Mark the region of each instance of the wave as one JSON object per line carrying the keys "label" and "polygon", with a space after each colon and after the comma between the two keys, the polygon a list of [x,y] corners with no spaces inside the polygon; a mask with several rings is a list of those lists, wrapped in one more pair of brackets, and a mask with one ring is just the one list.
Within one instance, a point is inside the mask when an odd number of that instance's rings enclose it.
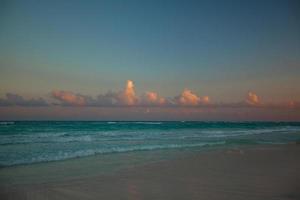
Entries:
{"label": "wave", "polygon": [[16,123],[13,121],[0,121],[0,125],[12,125]]}
{"label": "wave", "polygon": [[91,142],[93,140],[91,136],[87,135],[83,136],[73,137],[66,137],[54,138],[51,140],[49,141],[51,142],[55,142],[59,143],[60,142],[64,143],[71,142]]}
{"label": "wave", "polygon": [[194,126],[192,122],[183,122],[173,123],[156,121],[146,122],[142,121],[130,122],[120,122],[116,121],[100,122],[65,122],[60,122],[56,124],[53,122],[16,122],[16,123],[8,121],[1,121],[0,126],[0,165],[11,166],[9,165],[27,164],[41,162],[47,162],[107,153],[138,151],[143,151],[161,149],[168,149],[212,146],[223,145],[266,144],[271,144],[286,143],[300,140],[300,123],[294,124],[258,124],[236,125],[217,123],[202,123]]}
{"label": "wave", "polygon": [[84,135],[86,136],[81,136],[63,137],[57,137],[41,138],[31,137],[24,139],[13,140],[4,138],[0,141],[0,145],[17,145],[30,144],[35,143],[33,144],[42,143],[60,143],[79,142],[92,142],[93,140],[93,138],[89,135]]}
{"label": "wave", "polygon": [[153,125],[157,124],[158,125],[163,123],[161,122],[134,122],[132,123],[139,124],[149,124]]}
{"label": "wave", "polygon": [[4,162],[0,162],[0,166],[12,166],[16,165],[29,164],[45,162],[57,161],[83,157],[96,155],[98,154],[121,153],[137,151],[147,151],[154,150],[173,149],[186,148],[199,147],[205,147],[223,145],[227,143],[224,141],[220,141],[218,142],[203,143],[185,144],[176,144],[154,145],[135,146],[127,147],[114,147],[103,149],[94,149],[80,150],[72,152],[60,152],[59,151],[57,155],[47,155],[47,154],[29,158],[27,159],[22,159],[11,161]]}
{"label": "wave", "polygon": [[285,127],[285,128],[266,129],[260,129],[252,130],[254,129],[242,130],[215,130],[201,131],[201,133],[206,134],[207,134],[206,137],[233,137],[238,136],[253,135],[257,134],[276,133],[288,133],[300,131],[300,127],[288,127],[290,128]]}
{"label": "wave", "polygon": [[163,124],[163,122],[145,122],[139,121],[141,122],[137,121],[125,121],[127,122],[123,121],[118,122],[116,121],[110,121],[106,123],[109,124],[143,124],[148,125],[146,124],[152,125],[156,125]]}
{"label": "wave", "polygon": [[279,127],[281,128],[264,129],[230,130],[217,130],[219,129],[211,130],[193,130],[193,129],[183,132],[182,131],[176,132],[168,130],[136,131],[107,131],[69,132],[71,131],[63,132],[51,132],[43,133],[45,132],[38,133],[22,134],[6,134],[0,135],[0,145],[18,145],[34,143],[58,143],[81,142],[100,142],[109,141],[113,142],[128,141],[135,141],[158,140],[162,141],[171,140],[181,140],[198,139],[209,140],[209,138],[214,139],[230,138],[248,136],[254,135],[271,134],[275,133],[278,134],[285,134],[296,133],[300,131],[300,127]]}

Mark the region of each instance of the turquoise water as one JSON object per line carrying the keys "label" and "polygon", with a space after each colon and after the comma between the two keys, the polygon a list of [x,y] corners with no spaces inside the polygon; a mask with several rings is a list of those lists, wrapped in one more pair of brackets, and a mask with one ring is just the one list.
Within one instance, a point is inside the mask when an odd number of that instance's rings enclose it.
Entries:
{"label": "turquoise water", "polygon": [[267,144],[282,144],[291,142],[300,141],[300,122],[246,122],[242,123],[224,122],[98,122],[94,121],[86,122],[45,122],[29,121],[23,122],[18,121],[14,122],[0,122],[0,166],[7,166],[63,160],[72,158],[103,154],[108,155],[112,153],[140,151],[147,151],[163,149],[171,149],[204,148],[225,147],[230,145]]}

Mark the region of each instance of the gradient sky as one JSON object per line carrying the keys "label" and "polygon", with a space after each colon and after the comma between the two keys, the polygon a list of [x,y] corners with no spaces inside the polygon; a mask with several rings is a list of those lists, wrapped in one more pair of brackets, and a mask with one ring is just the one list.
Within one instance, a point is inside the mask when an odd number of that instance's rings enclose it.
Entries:
{"label": "gradient sky", "polygon": [[[134,80],[136,95],[142,95],[146,91],[154,91],[164,97],[173,97],[181,94],[186,87],[199,96],[209,96],[212,102],[221,104],[244,101],[248,91],[254,91],[262,101],[277,104],[291,101],[300,102],[300,1],[281,0],[247,1],[238,0],[222,1],[110,1],[65,1],[61,0],[37,1],[0,0],[0,97],[5,98],[6,93],[18,94],[26,98],[43,98],[51,101],[51,91],[56,90],[70,91],[95,97],[108,91],[121,91],[127,79]],[[299,110],[288,114],[268,110],[263,113],[253,108],[249,115],[240,109],[226,111],[222,108],[214,111],[214,117],[209,117],[186,113],[186,119],[207,120],[241,119],[234,113],[239,112],[243,120],[273,120],[300,120]],[[76,108],[55,107],[39,108],[29,108],[9,106],[1,106],[0,119],[54,119],[68,108],[70,114],[58,119],[73,119]],[[105,118],[103,108],[81,108],[86,114],[78,115],[76,119],[126,119],[124,108],[105,108],[110,115]],[[148,119],[178,119],[166,110]],[[145,114],[132,114],[132,119],[138,119]],[[181,108],[175,111],[182,116],[177,118],[183,120]],[[37,109],[45,109],[37,115]],[[137,108],[129,111],[135,113]],[[98,115],[93,113],[98,109]]]}

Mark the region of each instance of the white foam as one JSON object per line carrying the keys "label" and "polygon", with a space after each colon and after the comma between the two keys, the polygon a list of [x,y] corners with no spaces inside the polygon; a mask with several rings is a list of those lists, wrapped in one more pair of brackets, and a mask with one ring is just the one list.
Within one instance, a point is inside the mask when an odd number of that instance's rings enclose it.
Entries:
{"label": "white foam", "polygon": [[114,147],[103,149],[91,149],[81,150],[70,152],[61,152],[63,151],[58,152],[55,156],[51,155],[43,154],[45,155],[34,156],[28,159],[24,158],[17,160],[4,162],[0,163],[0,165],[7,166],[17,165],[24,164],[29,164],[42,162],[46,162],[64,160],[68,159],[75,158],[90,156],[98,154],[117,153],[129,152],[136,151],[143,151],[154,150],[169,149],[186,148],[197,147],[201,147],[210,146],[221,145],[225,144],[225,141],[220,141],[222,142],[206,143],[182,144],[176,144],[154,145],[133,146],[129,147]]}
{"label": "white foam", "polygon": [[253,135],[271,133],[289,133],[292,131],[300,131],[300,127],[281,127],[283,128],[269,129],[262,129],[250,130],[252,129],[244,130],[226,130],[220,131],[222,130],[201,131],[201,133],[207,134],[206,137],[233,137],[238,136]]}
{"label": "white foam", "polygon": [[161,122],[134,122],[132,123],[141,124],[149,124],[153,125],[157,124],[158,125],[163,123]]}

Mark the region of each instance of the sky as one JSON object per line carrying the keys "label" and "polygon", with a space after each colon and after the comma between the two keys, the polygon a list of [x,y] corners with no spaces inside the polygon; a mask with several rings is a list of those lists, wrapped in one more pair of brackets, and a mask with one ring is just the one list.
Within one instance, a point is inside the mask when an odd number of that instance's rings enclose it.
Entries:
{"label": "sky", "polygon": [[300,121],[300,3],[296,0],[245,1],[241,0],[217,1],[167,1],[118,1],[68,0],[36,1],[0,0],[0,120],[218,120],[229,121],[234,120]]}

